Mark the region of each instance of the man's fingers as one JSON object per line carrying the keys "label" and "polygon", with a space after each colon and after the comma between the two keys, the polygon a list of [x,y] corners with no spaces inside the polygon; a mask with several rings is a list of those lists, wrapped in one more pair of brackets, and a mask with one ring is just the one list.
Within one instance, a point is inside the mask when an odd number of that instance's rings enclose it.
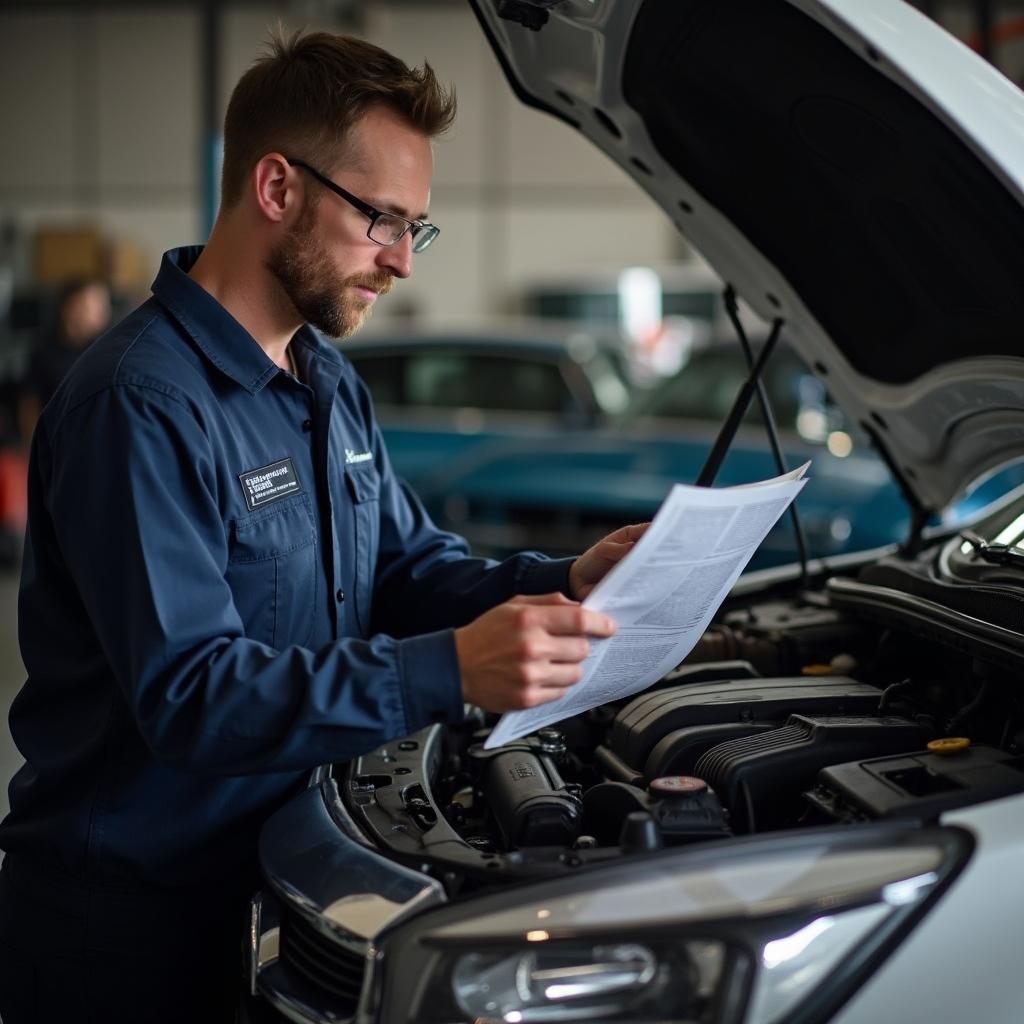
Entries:
{"label": "man's fingers", "polygon": [[604,637],[613,635],[617,628],[614,620],[602,613],[582,608],[580,604],[557,592],[550,594],[515,597],[511,603],[518,605],[532,605],[537,609],[528,613],[531,625],[540,627],[550,634],[564,635],[590,635]]}
{"label": "man's fingers", "polygon": [[548,635],[546,646],[546,659],[553,662],[577,663],[583,661],[590,653],[590,643],[585,637],[577,636],[564,636]]}
{"label": "man's fingers", "polygon": [[632,524],[619,528],[603,539],[607,541],[619,543],[630,542],[634,542],[640,539],[651,524],[647,522],[648,523]]}
{"label": "man's fingers", "polygon": [[628,525],[624,528],[627,540],[634,543],[642,538],[650,526],[650,521],[645,523]]}
{"label": "man's fingers", "polygon": [[572,600],[560,592],[553,592],[548,594],[534,595],[519,595],[513,599],[515,603],[521,603],[537,605],[553,605],[574,606],[579,603]]}
{"label": "man's fingers", "polygon": [[616,562],[622,559],[635,545],[635,541],[614,541],[610,539],[606,539],[598,544],[596,548],[598,554],[607,561]]}
{"label": "man's fingers", "polygon": [[551,607],[538,614],[537,623],[551,635],[570,635],[574,636],[587,635],[599,637],[607,637],[613,635],[616,630],[616,624],[610,617],[602,613],[576,605],[567,607]]}
{"label": "man's fingers", "polygon": [[553,690],[557,692],[552,693],[550,699],[555,699],[562,691],[578,682],[583,674],[578,663],[568,663],[554,662],[547,666],[542,678],[533,689],[539,688],[543,690]]}

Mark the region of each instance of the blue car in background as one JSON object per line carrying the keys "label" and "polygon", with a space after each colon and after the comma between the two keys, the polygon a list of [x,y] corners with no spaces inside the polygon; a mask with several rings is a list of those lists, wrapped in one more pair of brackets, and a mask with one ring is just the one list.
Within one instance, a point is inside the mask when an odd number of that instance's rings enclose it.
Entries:
{"label": "blue car in background", "polygon": [[[423,332],[346,342],[343,349],[371,390],[395,470],[414,487],[438,523],[467,537],[475,552],[500,556],[527,548],[554,554],[575,554],[622,523],[650,519],[674,482],[693,483],[748,371],[739,346],[719,341],[695,352],[680,373],[650,389],[629,389],[628,351],[618,337],[562,323],[500,332]],[[769,362],[763,377],[789,467],[813,462],[798,505],[811,556],[823,557],[890,544],[907,536],[911,514],[887,468],[831,402],[822,385],[791,350],[782,345]],[[745,483],[777,475],[755,399],[719,473],[715,486]],[[788,516],[774,529],[755,556],[751,569],[791,562],[798,548]],[[954,516],[966,516],[1021,481],[1017,470],[978,489],[955,508]]]}

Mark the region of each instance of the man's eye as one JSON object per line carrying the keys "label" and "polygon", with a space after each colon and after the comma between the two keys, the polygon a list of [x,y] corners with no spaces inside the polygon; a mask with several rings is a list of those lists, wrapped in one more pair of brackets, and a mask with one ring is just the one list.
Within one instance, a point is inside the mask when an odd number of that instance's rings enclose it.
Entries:
{"label": "man's eye", "polygon": [[387,215],[379,217],[376,227],[379,231],[392,239],[397,239],[402,235],[407,226],[407,222],[399,218]]}

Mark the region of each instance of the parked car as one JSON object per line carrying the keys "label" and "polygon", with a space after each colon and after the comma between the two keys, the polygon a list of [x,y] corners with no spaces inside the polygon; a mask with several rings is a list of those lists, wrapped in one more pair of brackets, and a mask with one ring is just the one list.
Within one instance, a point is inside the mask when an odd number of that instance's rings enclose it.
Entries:
{"label": "parked car", "polygon": [[808,583],[787,568],[746,575],[689,659],[650,689],[488,752],[480,746],[493,720],[471,709],[463,727],[435,725],[348,763],[326,766],[264,826],[260,853],[266,886],[254,901],[250,970],[255,990],[293,1021],[458,1022],[674,1021],[689,1024],[916,1024],[967,1019],[1003,1024],[1020,1020],[1024,897],[1018,878],[1024,854],[1024,625],[1024,497],[1016,493],[960,534],[928,535],[923,523],[953,506],[974,480],[1024,453],[1024,103],[1015,85],[899,0],[595,0],[589,3],[473,0],[474,10],[519,98],[560,115],[633,174],[719,270],[767,319],[782,318],[791,343],[857,428],[873,436],[917,512],[900,549],[838,557]]}
{"label": "parked car", "polygon": [[[648,521],[674,483],[696,481],[723,419],[748,373],[740,347],[721,344],[698,352],[677,376],[649,392],[635,392],[629,408],[594,429],[564,432],[540,439],[516,433],[493,434],[436,465],[418,463],[416,451],[426,440],[386,419],[384,430],[400,473],[406,473],[438,521],[466,536],[476,550],[500,556],[529,547],[555,554],[574,554],[624,522]],[[910,513],[886,467],[863,441],[856,444],[842,429],[841,415],[828,405],[824,389],[791,351],[780,351],[763,378],[790,466],[813,460],[813,476],[798,503],[811,551],[820,556],[892,542],[905,533]],[[717,483],[727,485],[767,478],[777,473],[758,408],[751,408],[720,472]],[[754,556],[758,567],[791,561],[797,549],[791,521],[785,519]]]}
{"label": "parked car", "polygon": [[488,434],[517,429],[540,432],[591,425],[625,409],[629,401],[628,352],[625,340],[614,330],[524,321],[468,329],[406,330],[399,335],[373,333],[342,343],[341,350],[354,364],[373,395],[378,413],[385,423],[465,434]]}
{"label": "parked car", "polygon": [[[560,331],[534,325],[534,335],[436,332],[345,342],[344,350],[371,389],[395,470],[414,487],[439,523],[467,537],[475,551],[499,557],[528,548],[556,555],[575,554],[624,522],[649,520],[673,483],[695,481],[721,424],[749,372],[739,345],[721,342],[698,351],[679,374],[653,389],[626,390],[622,345],[580,329]],[[870,449],[863,431],[848,424],[817,378],[788,346],[771,359],[763,378],[790,466],[813,460],[812,478],[798,504],[810,552],[819,557],[896,542],[907,533],[911,513],[884,464]],[[766,478],[776,472],[758,404],[751,406],[718,480],[726,485]],[[792,524],[787,518],[772,532],[755,557],[754,568],[792,561],[798,551]],[[1007,489],[1007,473],[960,502],[947,518],[961,520]],[[1024,480],[1018,467],[1011,482]]]}

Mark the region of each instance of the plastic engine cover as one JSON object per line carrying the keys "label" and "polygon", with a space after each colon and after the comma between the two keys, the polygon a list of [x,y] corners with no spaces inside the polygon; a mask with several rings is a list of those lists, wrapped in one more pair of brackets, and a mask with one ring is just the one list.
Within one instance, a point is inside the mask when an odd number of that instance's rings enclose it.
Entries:
{"label": "plastic engine cover", "polygon": [[[684,769],[659,763],[659,757],[650,757],[658,745],[672,746],[671,733],[700,726],[753,725],[780,725],[790,714],[801,713],[816,715],[866,715],[877,709],[881,693],[877,688],[846,677],[799,677],[726,680],[697,684],[688,684],[646,693],[635,699],[619,712],[611,728],[608,742],[613,753],[625,763],[643,772],[648,779],[662,775],[678,774]],[[705,749],[728,737],[720,730],[710,733]]]}

